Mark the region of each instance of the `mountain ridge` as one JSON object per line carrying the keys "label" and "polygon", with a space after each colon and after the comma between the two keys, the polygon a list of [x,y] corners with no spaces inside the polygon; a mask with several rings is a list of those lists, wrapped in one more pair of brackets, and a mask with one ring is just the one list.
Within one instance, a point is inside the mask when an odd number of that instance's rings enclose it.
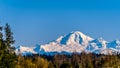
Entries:
{"label": "mountain ridge", "polygon": [[62,54],[72,54],[74,52],[80,53],[84,51],[84,52],[88,53],[93,52],[91,53],[104,54],[111,54],[120,53],[120,42],[119,40],[115,40],[111,42],[108,42],[101,37],[101,38],[94,39],[86,35],[79,31],[74,31],[70,32],[70,33],[63,36],[60,36],[57,40],[47,43],[49,44],[39,45],[38,44],[34,47],[28,47],[20,46],[15,49],[16,54],[28,55],[37,54],[45,54],[50,55],[59,54],[57,53]]}

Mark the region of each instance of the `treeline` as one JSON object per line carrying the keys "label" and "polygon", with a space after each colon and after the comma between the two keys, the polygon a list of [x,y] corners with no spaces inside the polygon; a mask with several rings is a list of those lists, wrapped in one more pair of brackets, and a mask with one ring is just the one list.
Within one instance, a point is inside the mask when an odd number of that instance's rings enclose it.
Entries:
{"label": "treeline", "polygon": [[[81,54],[66,55],[62,55],[46,56],[48,55],[41,56],[37,55],[31,56],[20,56],[20,55],[15,57],[15,55],[8,55],[12,57],[10,57],[4,56],[7,57],[3,59],[7,61],[1,61],[0,62],[2,62],[2,63],[3,68],[118,68],[120,67],[120,56],[118,55],[104,55],[88,54],[83,53]],[[1,63],[0,64],[1,66]],[[1,68],[2,68],[2,67],[0,67]]]}
{"label": "treeline", "polygon": [[58,54],[54,55],[55,56],[41,55],[36,55],[38,54],[31,56],[27,56],[15,55],[14,51],[14,47],[10,46],[15,42],[13,37],[13,33],[12,33],[9,25],[7,24],[6,23],[5,27],[0,26],[0,68],[119,68],[120,66],[120,55],[105,55],[95,54],[91,53],[87,54],[83,52],[81,54],[75,53],[71,54],[73,55],[69,55],[61,54],[63,55]]}
{"label": "treeline", "polygon": [[71,55],[64,55],[66,54],[60,55],[59,54],[52,56],[43,55],[41,56],[37,55],[29,56],[23,56],[25,57],[21,56],[18,56],[18,60],[17,58],[18,64],[17,62],[16,68],[110,68],[108,67],[112,68],[116,68],[120,67],[120,56],[118,55],[100,55],[91,53],[87,54],[83,52],[83,53],[80,54],[74,53]]}

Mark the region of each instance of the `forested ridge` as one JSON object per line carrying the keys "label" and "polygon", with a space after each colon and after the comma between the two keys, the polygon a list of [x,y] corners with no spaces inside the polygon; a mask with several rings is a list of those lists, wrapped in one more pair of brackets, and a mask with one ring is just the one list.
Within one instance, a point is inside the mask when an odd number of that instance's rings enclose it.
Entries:
{"label": "forested ridge", "polygon": [[91,53],[87,54],[84,52],[83,52],[80,54],[79,54],[75,52],[71,55],[59,54],[53,55],[55,56],[47,55],[41,55],[35,54],[31,56],[26,56],[16,55],[14,51],[15,48],[12,46],[15,42],[14,38],[13,37],[13,32],[12,32],[9,24],[7,24],[3,27],[4,26],[0,26],[0,68],[119,68],[120,66],[120,56],[119,54],[115,55],[107,55],[97,54]]}

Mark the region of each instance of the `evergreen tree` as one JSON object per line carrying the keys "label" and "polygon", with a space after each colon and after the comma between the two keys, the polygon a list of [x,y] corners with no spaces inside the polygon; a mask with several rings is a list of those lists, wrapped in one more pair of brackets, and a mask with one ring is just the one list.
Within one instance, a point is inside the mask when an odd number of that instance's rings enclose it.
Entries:
{"label": "evergreen tree", "polygon": [[[5,46],[3,44],[3,37],[2,28],[4,27],[0,26],[0,50],[2,50],[6,48],[4,48]],[[0,52],[1,52],[2,51],[0,51]]]}
{"label": "evergreen tree", "polygon": [[13,47],[11,47],[12,43],[13,45],[15,41],[13,37],[13,32],[12,32],[9,24],[7,22],[4,29],[5,31],[5,45],[6,45],[9,52],[13,52]]}
{"label": "evergreen tree", "polygon": [[0,40],[4,39],[3,38],[2,29],[4,27],[0,26]]}
{"label": "evergreen tree", "polygon": [[[10,45],[8,46],[7,44],[7,40],[5,40],[11,36],[9,36],[7,37],[6,35],[4,40],[3,37],[4,36],[2,32],[2,26],[0,26],[0,68],[15,68],[16,60],[17,56],[16,58],[16,55],[8,52],[8,49],[10,49]],[[6,31],[5,33],[8,34],[6,32],[9,32],[8,33],[12,31],[9,29],[8,24],[7,27]],[[7,30],[8,30],[9,31],[7,31]]]}

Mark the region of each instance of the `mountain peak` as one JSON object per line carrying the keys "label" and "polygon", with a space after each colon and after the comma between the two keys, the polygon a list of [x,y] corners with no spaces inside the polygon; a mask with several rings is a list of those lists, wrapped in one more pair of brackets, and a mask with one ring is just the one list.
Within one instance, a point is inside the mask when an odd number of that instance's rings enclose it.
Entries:
{"label": "mountain peak", "polygon": [[108,44],[115,45],[120,45],[120,41],[117,39],[113,41]]}
{"label": "mountain peak", "polygon": [[101,36],[100,38],[98,38],[90,42],[91,43],[95,43],[98,48],[102,48],[105,49],[107,44],[107,40],[106,42]]}
{"label": "mountain peak", "polygon": [[119,51],[120,47],[120,42],[119,40],[115,40],[109,43],[110,42],[105,41],[102,37],[95,39],[92,38],[86,35],[79,31],[73,31],[63,36],[61,36],[55,41],[53,41],[47,44],[42,45],[38,45],[37,43],[36,47],[26,47],[22,46],[16,47],[16,53],[19,54],[24,54],[22,55],[27,54],[32,54],[30,53],[37,54],[35,53],[42,54],[48,54],[63,53],[61,54],[67,53],[69,54],[75,52],[75,51],[79,53],[82,53],[80,52],[84,51],[88,53],[91,52],[95,53],[108,54],[105,52],[109,52],[109,50],[115,51]]}
{"label": "mountain peak", "polygon": [[110,48],[114,48],[115,49],[119,47],[120,45],[120,41],[117,39],[109,43],[107,47]]}
{"label": "mountain peak", "polygon": [[113,41],[114,43],[119,44],[120,44],[120,41],[117,39]]}
{"label": "mountain peak", "polygon": [[83,37],[87,36],[88,37],[87,35],[79,31],[72,31],[71,34],[79,35],[79,36]]}
{"label": "mountain peak", "polygon": [[58,42],[61,44],[67,45],[76,44],[80,44],[84,45],[88,43],[88,41],[94,40],[92,38],[86,35],[79,31],[72,31],[72,32],[66,35],[62,36],[61,37],[57,39],[57,43]]}
{"label": "mountain peak", "polygon": [[108,41],[106,41],[101,37],[97,39],[99,42],[104,42],[102,41],[106,42]]}
{"label": "mountain peak", "polygon": [[75,34],[84,35],[82,32],[78,31],[73,31],[70,33]]}

